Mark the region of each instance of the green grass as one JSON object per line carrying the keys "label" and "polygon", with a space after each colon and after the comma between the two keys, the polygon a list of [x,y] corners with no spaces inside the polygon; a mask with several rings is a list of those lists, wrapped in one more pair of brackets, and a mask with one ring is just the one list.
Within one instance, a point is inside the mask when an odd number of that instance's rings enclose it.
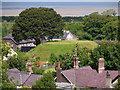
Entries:
{"label": "green grass", "polygon": [[97,47],[97,44],[95,42],[91,41],[58,41],[56,42],[46,42],[41,44],[37,46],[33,49],[32,49],[28,52],[26,54],[30,59],[34,59],[34,57],[40,57],[40,61],[48,61],[51,54],[52,53],[53,53],[57,56],[61,54],[67,53],[68,52],[72,52],[72,49],[73,51],[77,43],[78,45],[78,46],[82,48],[85,47],[91,50],[92,50]]}

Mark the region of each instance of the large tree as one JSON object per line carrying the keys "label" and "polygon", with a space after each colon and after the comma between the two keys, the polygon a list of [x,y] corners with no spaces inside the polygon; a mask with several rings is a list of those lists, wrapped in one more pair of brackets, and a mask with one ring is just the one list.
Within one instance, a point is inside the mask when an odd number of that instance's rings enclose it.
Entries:
{"label": "large tree", "polygon": [[105,60],[105,69],[108,70],[120,70],[120,60],[119,62],[120,58],[120,42],[113,43],[111,42],[102,42],[100,45],[91,52],[91,57],[92,63],[91,64],[92,68],[97,69],[98,67],[98,59],[100,58],[104,58]]}
{"label": "large tree", "polygon": [[36,45],[40,44],[42,42],[39,42],[43,39],[48,38],[46,39],[51,39],[55,36],[57,37],[61,35],[62,35],[62,29],[64,24],[63,23],[61,16],[55,12],[52,8],[46,8],[40,7],[38,8],[30,8],[23,11],[19,14],[19,16],[15,22],[15,24],[13,26],[13,30],[12,35],[13,35],[15,40],[18,41],[25,39],[35,39],[36,43]]}
{"label": "large tree", "polygon": [[[104,35],[106,36],[105,39],[108,40],[117,40],[118,38],[117,39],[118,33],[118,20],[114,21],[112,21],[104,25],[102,29],[100,30],[102,30]],[[109,34],[109,35],[108,36],[108,34]]]}
{"label": "large tree", "polygon": [[35,88],[43,89],[42,88],[46,90],[54,90],[56,87],[54,79],[51,73],[49,72],[50,73],[46,73],[42,76],[44,77],[42,77],[35,82],[37,83],[32,86],[33,90]]}
{"label": "large tree", "polygon": [[[93,12],[95,13],[92,13],[88,15],[83,18],[84,22],[85,27],[84,25],[84,31],[90,34],[91,35],[93,40],[99,39],[100,40],[104,39],[115,40],[114,38],[116,38],[117,34],[117,32],[116,32],[118,27],[117,28],[118,25],[117,20],[118,22],[118,17],[116,16],[110,16],[108,17],[104,15],[99,14],[98,12]],[[114,35],[114,37],[111,37],[112,36]],[[112,26],[109,25],[113,24],[112,25]],[[109,32],[104,32],[107,31]],[[109,31],[110,29],[110,33]],[[106,30],[107,29],[109,30]],[[116,33],[116,36],[115,35]]]}

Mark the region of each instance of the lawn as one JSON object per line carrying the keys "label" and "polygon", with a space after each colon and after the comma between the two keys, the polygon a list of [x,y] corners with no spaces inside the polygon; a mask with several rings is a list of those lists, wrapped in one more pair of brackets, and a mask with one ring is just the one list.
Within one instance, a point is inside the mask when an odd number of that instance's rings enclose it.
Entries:
{"label": "lawn", "polygon": [[91,50],[92,50],[97,47],[98,44],[94,43],[96,42],[90,41],[85,41],[87,40],[83,41],[84,40],[80,41],[61,41],[47,42],[41,44],[32,49],[28,52],[25,54],[31,59],[35,59],[36,57],[41,59],[39,60],[42,61],[48,61],[51,54],[52,53],[53,53],[57,56],[61,54],[67,53],[68,52],[72,52],[72,49],[73,51],[77,43],[78,45],[78,46],[82,48],[85,47]]}

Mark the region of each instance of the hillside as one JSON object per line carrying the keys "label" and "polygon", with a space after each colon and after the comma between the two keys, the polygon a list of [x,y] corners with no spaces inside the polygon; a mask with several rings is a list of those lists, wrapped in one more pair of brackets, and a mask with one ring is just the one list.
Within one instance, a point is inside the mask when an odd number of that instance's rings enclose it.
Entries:
{"label": "hillside", "polygon": [[82,48],[83,47],[87,47],[87,48],[92,50],[97,47],[97,44],[95,42],[91,41],[58,41],[54,42],[47,42],[43,43],[32,49],[28,52],[26,54],[30,59],[37,58],[35,57],[40,58],[40,61],[45,61],[49,60],[49,58],[51,54],[52,53],[53,53],[57,56],[61,54],[67,53],[68,52],[72,52],[72,51],[75,47],[77,43],[78,45],[78,46]]}

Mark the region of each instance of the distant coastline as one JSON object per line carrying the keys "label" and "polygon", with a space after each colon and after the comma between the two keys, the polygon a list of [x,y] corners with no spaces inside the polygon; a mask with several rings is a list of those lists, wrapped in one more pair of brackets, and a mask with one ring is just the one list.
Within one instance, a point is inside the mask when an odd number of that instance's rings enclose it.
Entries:
{"label": "distant coastline", "polygon": [[12,3],[13,2],[6,2],[8,3],[3,3],[2,6],[2,8],[1,7],[0,9],[2,9],[2,15],[1,13],[0,15],[3,16],[18,16],[20,13],[21,12],[26,9],[28,8],[35,7],[45,7],[52,8],[59,14],[63,17],[68,16],[75,17],[73,16],[77,17],[80,16],[84,16],[94,12],[97,12],[102,13],[102,12],[107,10],[110,9],[115,9],[118,13],[117,2],[111,3],[113,2],[103,2],[105,3],[101,2],[100,3],[94,2],[77,2],[79,3],[74,2],[70,3],[72,2],[59,2],[61,3],[54,2],[56,3],[48,2],[24,2],[26,3],[20,2],[21,3],[16,2]]}
{"label": "distant coastline", "polygon": [[[94,12],[97,12],[102,13],[102,12],[110,9],[112,8],[53,8],[55,11],[63,17],[70,16],[71,17],[75,17],[84,16]],[[21,11],[25,10],[25,8],[23,9],[18,8],[20,9],[16,8],[15,8],[13,9],[3,9],[2,14],[2,16],[19,16],[20,12],[23,12]],[[119,10],[115,9],[117,13],[117,11]],[[10,10],[11,12],[8,11]]]}

